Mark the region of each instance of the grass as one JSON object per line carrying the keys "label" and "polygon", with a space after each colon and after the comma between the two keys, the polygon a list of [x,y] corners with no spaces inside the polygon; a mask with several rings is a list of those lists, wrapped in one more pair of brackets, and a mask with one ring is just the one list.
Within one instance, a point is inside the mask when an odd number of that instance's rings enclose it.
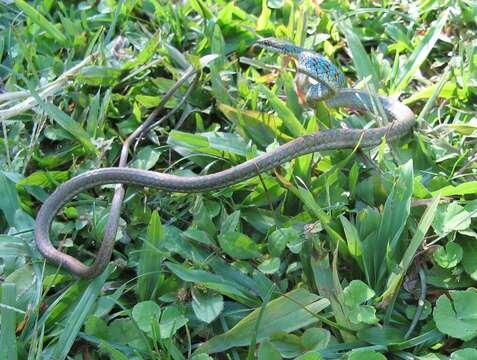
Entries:
{"label": "grass", "polygon": [[[165,2],[140,0],[67,2],[14,1],[0,3],[0,231],[0,357],[7,359],[275,359],[477,359],[477,246],[477,128],[475,100],[477,93],[477,8],[472,1],[361,1],[209,1]],[[221,190],[191,196],[130,186],[126,188],[112,260],[105,273],[92,280],[80,280],[44,260],[34,246],[33,227],[38,208],[59,184],[87,170],[120,164],[121,145],[130,143],[128,166],[179,175],[206,174],[229,168],[297,137],[330,127],[365,127],[370,119],[319,104],[315,109],[302,108],[293,89],[293,65],[288,66],[280,56],[251,47],[259,36],[279,37],[314,50],[333,60],[344,72],[350,85],[398,98],[413,110],[419,122],[413,133],[392,144],[384,143],[374,149],[327,151],[295,159],[280,168]],[[114,186],[103,186],[80,194],[64,208],[53,223],[52,238],[60,249],[91,265],[108,219]],[[131,135],[138,128],[150,129],[153,122],[156,126],[136,142]]]}

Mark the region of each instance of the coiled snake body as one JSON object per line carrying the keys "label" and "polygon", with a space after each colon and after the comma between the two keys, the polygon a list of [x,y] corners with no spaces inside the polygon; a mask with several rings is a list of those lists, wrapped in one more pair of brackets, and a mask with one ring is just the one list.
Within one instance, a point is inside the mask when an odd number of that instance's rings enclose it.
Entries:
{"label": "coiled snake body", "polygon": [[[95,263],[88,267],[73,257],[57,250],[52,244],[49,237],[49,230],[54,218],[64,205],[79,193],[87,189],[106,184],[125,184],[149,187],[171,192],[196,193],[219,189],[235,184],[269,170],[302,155],[322,150],[353,148],[358,145],[368,147],[379,145],[384,137],[389,141],[402,136],[411,130],[415,122],[414,114],[408,107],[399,102],[383,96],[378,96],[386,115],[391,122],[386,126],[364,130],[360,129],[329,129],[295,139],[270,152],[226,170],[213,174],[201,176],[178,176],[131,168],[121,167],[103,168],[86,172],[73,178],[59,186],[44,203],[37,216],[35,228],[35,241],[40,252],[46,259],[63,267],[78,276],[86,278],[96,276],[102,272],[109,262],[114,240],[98,253]],[[343,74],[330,62],[314,52],[274,39],[262,39],[256,43],[260,47],[289,55],[297,60],[297,84],[299,93],[301,84],[308,81],[306,92],[299,95],[307,102],[323,101],[331,108],[344,107],[363,112],[369,112],[372,108],[372,99],[366,92],[342,88],[344,81]],[[105,231],[113,240],[117,230],[117,221],[107,225]]]}

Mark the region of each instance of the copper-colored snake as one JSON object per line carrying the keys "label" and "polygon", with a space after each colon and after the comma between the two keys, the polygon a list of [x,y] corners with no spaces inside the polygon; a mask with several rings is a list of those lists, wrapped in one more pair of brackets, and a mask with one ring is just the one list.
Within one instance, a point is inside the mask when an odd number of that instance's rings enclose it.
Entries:
{"label": "copper-colored snake", "polygon": [[[121,167],[103,168],[86,172],[73,178],[59,186],[44,203],[37,216],[35,230],[35,238],[38,249],[45,258],[52,262],[60,265],[77,276],[86,278],[96,276],[102,272],[109,262],[119,221],[119,211],[122,201],[122,193],[114,198],[110,218],[105,230],[105,238],[109,239],[107,243],[103,243],[93,265],[88,267],[73,257],[59,251],[50,243],[49,232],[53,219],[63,206],[79,193],[85,190],[106,184],[128,184],[154,188],[171,192],[195,193],[208,191],[227,187],[267,171],[302,155],[322,150],[353,148],[359,145],[364,148],[379,145],[385,136],[387,142],[402,136],[411,130],[415,123],[414,114],[408,107],[399,102],[383,96],[377,96],[381,103],[385,113],[391,122],[386,126],[364,130],[360,129],[336,129],[324,130],[295,139],[270,152],[231,168],[217,173],[201,176],[178,176],[131,168]],[[313,52],[273,39],[264,39],[257,42],[260,47],[287,54],[296,58],[298,77],[305,75],[311,79],[311,84],[306,91],[307,100],[324,100],[327,106],[334,108],[344,107],[362,112],[369,112],[373,108],[371,97],[365,92],[357,90],[340,88],[344,82],[342,73],[326,59]]]}

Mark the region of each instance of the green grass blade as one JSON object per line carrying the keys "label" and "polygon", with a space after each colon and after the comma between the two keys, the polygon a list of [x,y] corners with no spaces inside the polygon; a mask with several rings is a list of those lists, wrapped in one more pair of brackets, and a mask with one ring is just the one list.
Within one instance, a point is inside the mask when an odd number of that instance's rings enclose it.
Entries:
{"label": "green grass blade", "polygon": [[16,304],[16,286],[12,283],[3,283],[1,287],[1,293],[0,316],[1,321],[0,334],[0,358],[2,359],[17,360],[16,328],[16,312],[14,308]]}
{"label": "green grass blade", "polygon": [[444,72],[439,81],[436,85],[432,94],[419,114],[417,120],[419,124],[423,119],[426,119],[431,111],[432,108],[435,104],[437,99],[441,93],[446,83],[450,73],[450,69],[451,68],[447,67]]}
{"label": "green grass blade", "polygon": [[151,59],[154,54],[159,46],[161,39],[161,35],[160,31],[157,31],[148,42],[142,50],[135,59],[129,61],[124,65],[124,69],[128,70],[131,69],[136,68],[144,64]]}
{"label": "green grass blade", "polygon": [[259,85],[259,91],[264,94],[274,109],[279,117],[283,122],[285,126],[290,132],[292,136],[297,137],[302,136],[307,132],[303,126],[290,109],[271,91],[263,85]]}
{"label": "green grass blade", "polygon": [[447,196],[468,195],[472,195],[477,193],[477,181],[469,181],[463,183],[456,186],[450,185],[444,187],[439,190],[432,192],[433,197],[439,193],[443,196]]}
{"label": "green grass blade", "polygon": [[211,73],[211,78],[213,93],[217,98],[221,102],[227,105],[233,105],[233,100],[230,95],[226,85],[222,79],[220,72],[224,69],[225,63],[224,59],[226,58],[225,49],[225,41],[222,33],[220,28],[217,24],[214,28],[212,35],[211,42],[212,53],[219,55],[214,61],[209,64],[209,66]]}
{"label": "green grass blade", "polygon": [[416,231],[400,262],[399,267],[400,271],[397,273],[392,273],[388,280],[386,289],[382,296],[383,302],[388,302],[399,289],[399,287],[417,251],[421,245],[424,239],[424,237],[428,231],[434,219],[441,196],[439,194],[434,197],[432,201],[428,206],[419,223]]}
{"label": "green grass blade", "polygon": [[91,310],[101,291],[103,285],[112,270],[109,266],[102,274],[91,282],[81,296],[79,300],[76,304],[73,310],[65,321],[63,322],[64,326],[63,330],[59,336],[52,353],[52,357],[58,360],[62,360],[66,358],[83,324]]}
{"label": "green grass blade", "polygon": [[370,78],[371,84],[376,90],[379,86],[379,78],[378,74],[369,57],[367,52],[358,36],[353,29],[350,21],[346,20],[338,23],[338,25],[345,37],[351,51],[353,61],[355,65],[358,76],[359,79],[363,79]]}
{"label": "green grass blade", "polygon": [[67,42],[67,38],[56,26],[52,24],[42,15],[34,8],[22,0],[15,0],[16,5],[37,25],[44,30],[60,43],[64,46]]}
{"label": "green grass blade", "polygon": [[[374,265],[373,268],[375,274],[370,274],[374,285],[381,289],[381,280],[384,275],[387,264],[383,261],[386,257],[386,251],[389,254],[394,254],[397,247],[397,243],[405,227],[410,211],[410,207],[414,184],[413,171],[413,164],[411,160],[400,167],[401,171],[397,182],[386,201],[379,228],[374,244],[367,244],[368,249],[363,251],[372,251],[374,256],[372,257]],[[390,259],[387,261],[394,261],[394,259]]]}
{"label": "green grass blade", "polygon": [[347,248],[347,244],[345,240],[332,226],[332,220],[330,216],[326,212],[321,209],[315,200],[312,193],[308,190],[304,188],[300,187],[291,186],[289,188],[297,198],[299,198],[305,205],[320,221],[331,240],[333,246],[337,246],[335,245],[338,244],[340,253],[345,256],[349,256],[349,252]]}
{"label": "green grass blade", "polygon": [[78,140],[89,152],[96,153],[96,148],[91,142],[88,133],[73,119],[56,106],[43,100],[32,86],[29,86],[29,90],[31,91],[31,95],[33,96],[40,107],[59,125],[65,130]]}
{"label": "green grass blade", "polygon": [[448,15],[448,11],[444,11],[437,21],[435,21],[409,58],[409,59],[400,72],[401,74],[398,78],[396,83],[392,87],[391,93],[398,93],[404,89],[409,83],[423,62],[427,59],[429,54],[434,47],[435,44],[439,38],[441,31],[447,20]]}
{"label": "green grass blade", "polygon": [[122,353],[122,352],[115,348],[105,341],[101,341],[99,348],[102,352],[107,353],[110,355],[112,360],[128,360],[129,358]]}
{"label": "green grass blade", "polygon": [[138,281],[137,290],[140,300],[146,300],[152,298],[156,288],[160,287],[160,279],[162,266],[161,261],[162,256],[158,250],[159,247],[164,238],[164,229],[162,225],[157,211],[153,211],[147,231],[147,238],[142,247],[138,270]]}
{"label": "green grass blade", "polygon": [[111,41],[116,29],[116,24],[121,13],[122,8],[124,4],[125,0],[120,0],[118,4],[116,6],[115,12],[112,20],[108,27],[109,27],[108,33],[107,34],[105,38],[105,43],[107,44]]}
{"label": "green grass blade", "polygon": [[98,127],[98,121],[100,102],[100,93],[99,90],[93,98],[90,105],[87,119],[86,123],[87,129],[87,133],[93,138],[97,137],[96,136],[97,131]]}
{"label": "green grass blade", "polygon": [[352,332],[356,327],[349,320],[347,316],[348,309],[344,305],[342,299],[338,294],[343,291],[335,287],[333,276],[333,270],[330,266],[330,261],[328,256],[320,257],[315,255],[310,257],[310,264],[312,271],[314,284],[317,288],[320,295],[328,299],[338,328],[343,338],[352,342],[356,340],[356,339]]}
{"label": "green grass blade", "polygon": [[175,275],[184,281],[188,282],[192,282],[216,291],[239,302],[252,307],[257,305],[257,300],[253,293],[243,286],[234,281],[231,281],[215,274],[201,270],[188,268],[182,265],[167,262],[166,265]]}
{"label": "green grass blade", "polygon": [[211,339],[198,348],[198,352],[216,353],[225,351],[233,347],[249,345],[253,335],[258,317],[262,316],[261,322],[259,328],[256,333],[257,342],[261,342],[273,333],[280,332],[291,332],[311,324],[317,321],[314,315],[329,306],[329,301],[314,294],[310,293],[304,289],[300,288],[269,302],[261,315],[261,308],[255,310],[250,314],[238,322],[232,329],[225,333],[217,336]]}

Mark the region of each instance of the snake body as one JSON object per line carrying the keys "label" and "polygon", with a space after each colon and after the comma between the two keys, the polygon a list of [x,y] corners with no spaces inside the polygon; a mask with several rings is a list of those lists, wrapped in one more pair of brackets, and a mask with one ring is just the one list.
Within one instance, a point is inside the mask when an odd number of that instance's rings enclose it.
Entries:
{"label": "snake body", "polygon": [[[414,114],[406,105],[387,97],[378,96],[387,117],[391,122],[383,127],[367,129],[331,129],[300,137],[281,146],[274,150],[221,172],[200,176],[178,176],[132,168],[120,167],[101,168],[83,173],[60,185],[46,200],[37,215],[35,229],[35,240],[40,253],[48,260],[61,266],[77,276],[85,278],[95,276],[102,272],[109,263],[113,242],[97,255],[95,263],[90,268],[75,258],[56,249],[52,244],[49,237],[49,230],[56,214],[77,194],[88,189],[107,184],[121,184],[148,187],[170,192],[192,193],[205,192],[230,186],[272,169],[299,156],[323,150],[344,149],[355,148],[358,144],[365,149],[380,144],[385,137],[388,142],[409,132],[415,124]],[[368,112],[373,108],[371,97],[365,92],[353,89],[339,88],[342,74],[332,64],[317,54],[274,39],[266,39],[258,43],[261,47],[288,54],[298,59],[297,71],[310,77],[323,86],[321,92],[327,93],[328,98],[324,100],[327,106],[333,108],[345,107],[362,112]],[[105,231],[114,237],[117,230],[117,222],[108,224]],[[314,68],[318,63],[319,69]]]}

